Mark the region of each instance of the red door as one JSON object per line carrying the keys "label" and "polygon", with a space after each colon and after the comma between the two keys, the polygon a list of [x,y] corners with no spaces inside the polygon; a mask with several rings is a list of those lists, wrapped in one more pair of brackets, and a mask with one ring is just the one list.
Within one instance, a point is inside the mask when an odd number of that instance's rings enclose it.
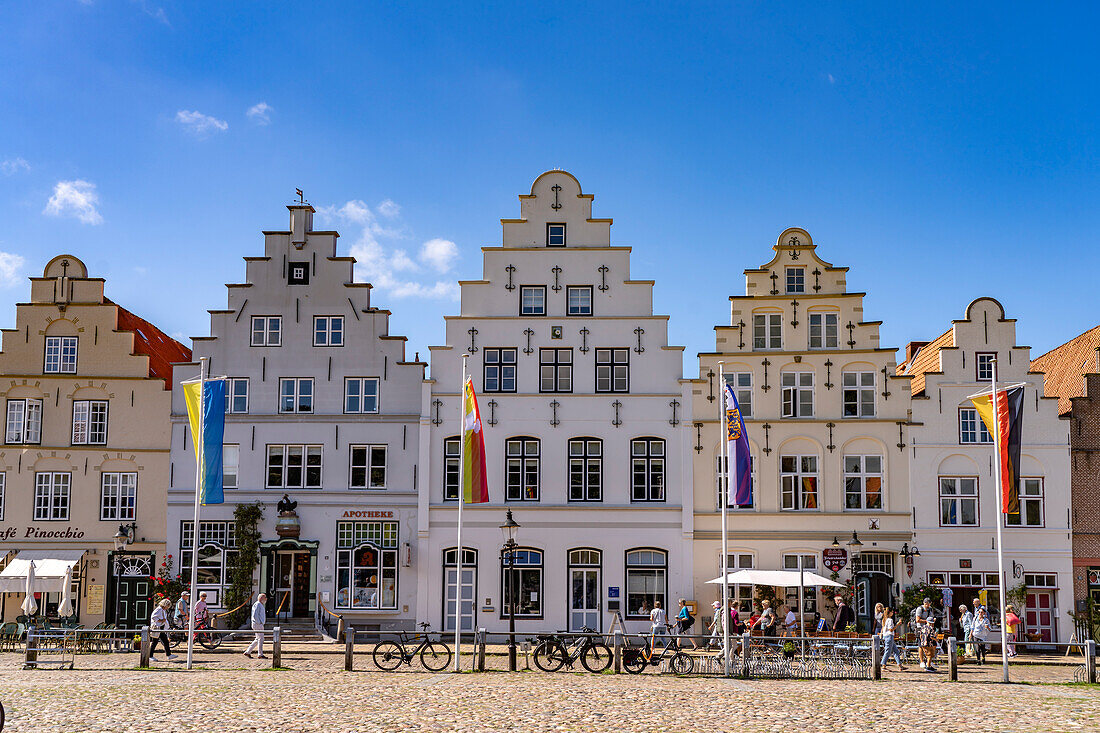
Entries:
{"label": "red door", "polygon": [[1053,643],[1053,591],[1029,591],[1027,595],[1027,606],[1024,619],[1024,633],[1040,634],[1040,643]]}

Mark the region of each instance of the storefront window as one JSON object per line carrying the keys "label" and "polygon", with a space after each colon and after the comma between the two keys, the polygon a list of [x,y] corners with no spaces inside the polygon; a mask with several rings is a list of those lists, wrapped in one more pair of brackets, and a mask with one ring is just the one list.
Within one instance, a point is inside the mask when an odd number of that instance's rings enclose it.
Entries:
{"label": "storefront window", "polygon": [[[234,525],[233,521],[200,521],[197,576],[197,586],[199,590],[207,590],[209,594],[208,602],[214,606],[218,606],[222,596],[222,592],[229,583],[229,574],[237,555]],[[189,580],[191,572],[194,535],[194,523],[190,521],[182,522],[179,572],[184,579]]]}
{"label": "storefront window", "polygon": [[628,618],[647,618],[658,600],[667,611],[666,592],[667,553],[661,550],[651,549],[640,549],[626,552],[626,577],[627,611]]}
{"label": "storefront window", "polygon": [[502,579],[504,603],[502,609],[502,617],[508,617],[509,609],[518,588],[519,595],[514,614],[518,617],[542,617],[542,580],[543,572],[542,563],[543,553],[538,550],[522,548],[514,551],[514,567],[510,566],[507,557],[502,566]]}
{"label": "storefront window", "polygon": [[398,553],[398,522],[339,522],[337,528],[337,581],[336,608],[371,609],[393,609],[397,607]]}

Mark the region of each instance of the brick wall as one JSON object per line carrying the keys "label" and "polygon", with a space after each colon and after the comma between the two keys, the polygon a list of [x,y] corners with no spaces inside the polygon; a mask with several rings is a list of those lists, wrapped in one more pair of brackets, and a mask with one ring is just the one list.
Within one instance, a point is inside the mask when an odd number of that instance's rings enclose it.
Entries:
{"label": "brick wall", "polygon": [[[1085,374],[1085,396],[1073,398],[1070,427],[1072,512],[1073,524],[1073,553],[1076,565],[1079,559],[1083,565],[1089,565],[1087,558],[1100,558],[1100,374]],[[1087,583],[1083,569],[1074,571],[1075,586],[1074,593],[1076,599],[1084,598]]]}

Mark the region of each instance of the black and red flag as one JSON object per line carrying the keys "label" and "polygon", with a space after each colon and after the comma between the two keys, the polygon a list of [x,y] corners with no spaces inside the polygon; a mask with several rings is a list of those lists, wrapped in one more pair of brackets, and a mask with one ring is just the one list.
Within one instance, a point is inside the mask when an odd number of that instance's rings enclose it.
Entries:
{"label": "black and red flag", "polygon": [[1021,439],[1023,416],[1023,384],[997,391],[996,414],[989,394],[971,398],[972,402],[990,433],[999,437],[999,453],[1002,501],[1002,511],[1007,514],[1020,514],[1019,495],[1021,448]]}

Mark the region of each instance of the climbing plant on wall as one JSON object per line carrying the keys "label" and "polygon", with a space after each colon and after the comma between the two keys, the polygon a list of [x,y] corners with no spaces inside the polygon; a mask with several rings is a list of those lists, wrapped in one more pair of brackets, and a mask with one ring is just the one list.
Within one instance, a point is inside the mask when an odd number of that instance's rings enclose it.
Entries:
{"label": "climbing plant on wall", "polygon": [[234,511],[235,529],[236,557],[230,568],[230,583],[227,590],[225,604],[228,609],[237,609],[225,619],[225,628],[238,628],[249,616],[249,607],[253,594],[253,578],[259,562],[259,544],[261,536],[258,524],[263,520],[263,506],[259,501],[249,504],[239,504]]}

